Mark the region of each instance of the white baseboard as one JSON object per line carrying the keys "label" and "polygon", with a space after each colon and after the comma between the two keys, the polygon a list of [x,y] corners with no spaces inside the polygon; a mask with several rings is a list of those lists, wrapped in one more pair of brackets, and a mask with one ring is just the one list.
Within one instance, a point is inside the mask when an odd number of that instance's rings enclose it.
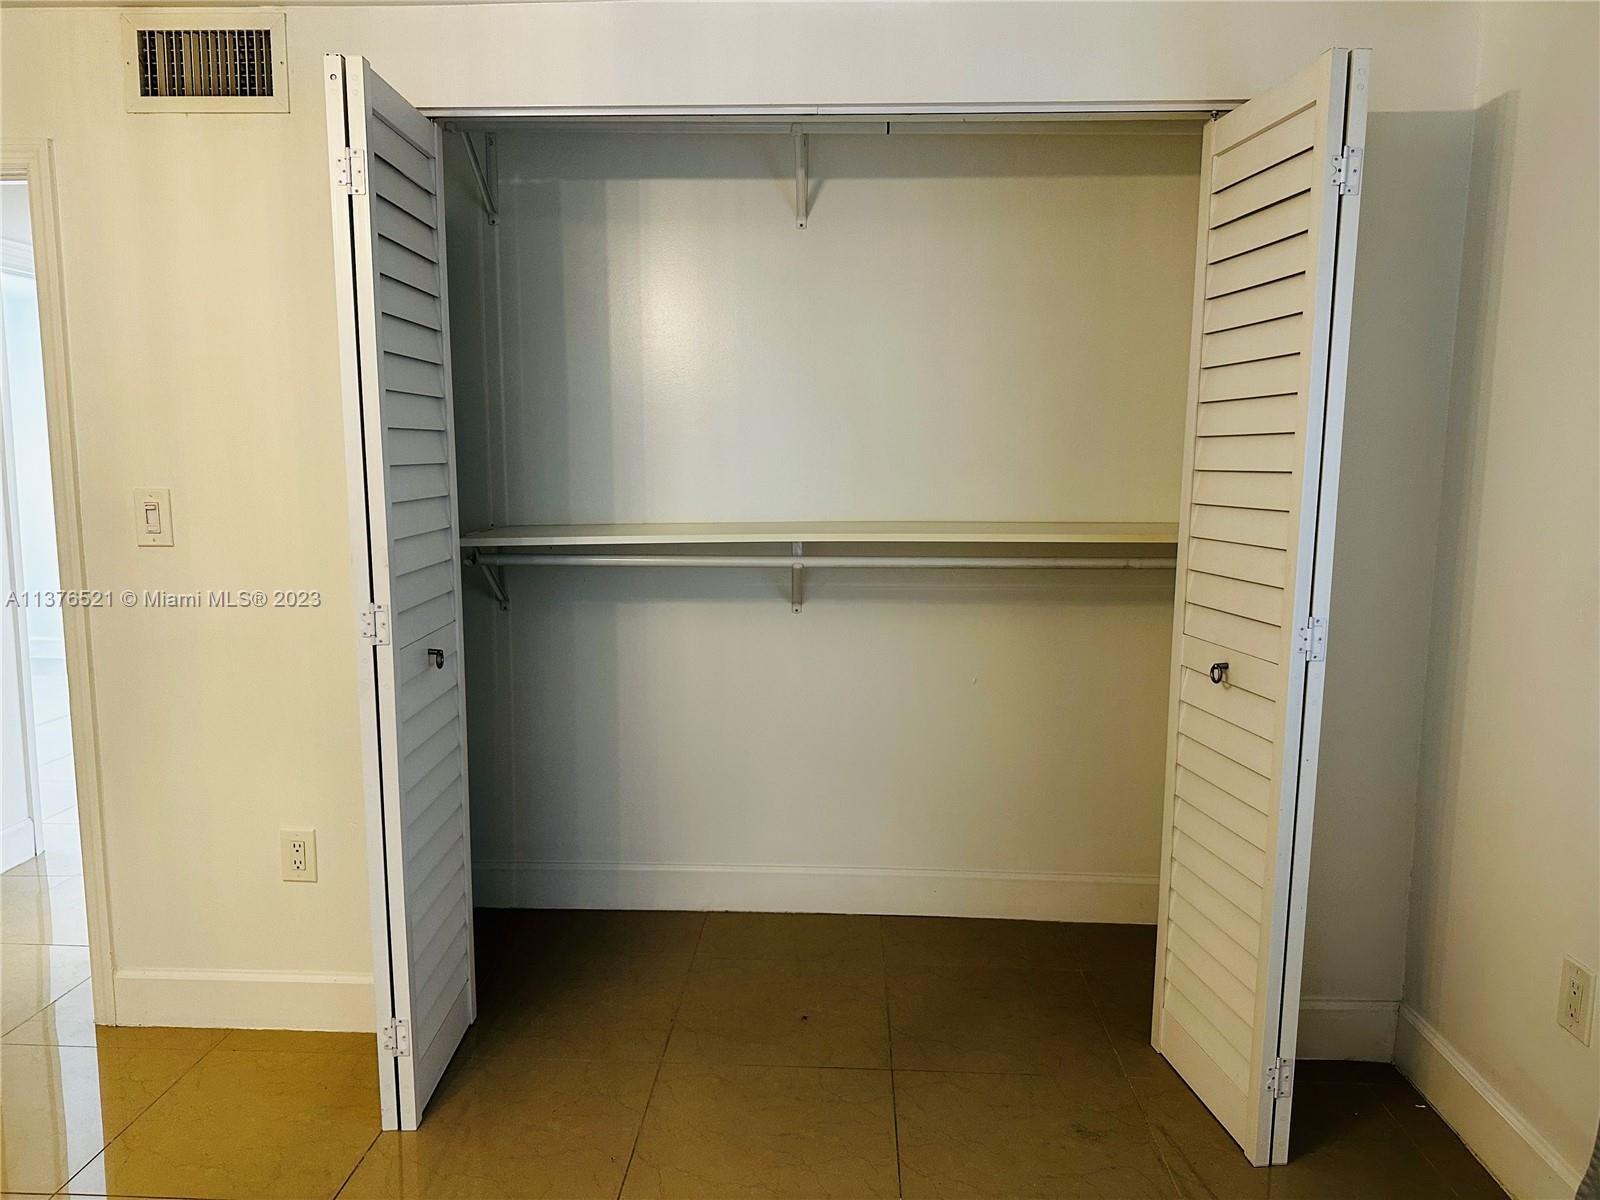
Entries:
{"label": "white baseboard", "polygon": [[0,830],[0,871],[9,870],[33,857],[36,853],[34,824],[31,818],[26,817]]}
{"label": "white baseboard", "polygon": [[948,915],[1120,923],[1153,923],[1157,916],[1157,875],[1069,874],[770,865],[617,863],[489,861],[474,865],[474,903],[488,907],[608,908]]}
{"label": "white baseboard", "polygon": [[1530,1121],[1469,1062],[1465,1056],[1419,1013],[1404,1003],[1400,1008],[1394,1062],[1509,1193],[1518,1200],[1570,1200],[1580,1180],[1583,1169],[1567,1161]]}
{"label": "white baseboard", "polygon": [[1398,1002],[1324,997],[1301,997],[1296,1057],[1300,1059],[1354,1060],[1386,1063],[1393,1060]]}
{"label": "white baseboard", "polygon": [[114,972],[115,1004],[119,1025],[254,1028],[365,1032],[374,1030],[375,1012],[371,975],[311,972],[119,968]]}

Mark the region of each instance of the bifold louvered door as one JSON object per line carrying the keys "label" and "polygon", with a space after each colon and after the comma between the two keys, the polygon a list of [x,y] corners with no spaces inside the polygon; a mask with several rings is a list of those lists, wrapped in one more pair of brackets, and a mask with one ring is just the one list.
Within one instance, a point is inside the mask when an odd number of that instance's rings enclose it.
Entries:
{"label": "bifold louvered door", "polygon": [[341,311],[345,322],[345,378],[353,476],[365,482],[353,499],[359,578],[364,578],[373,608],[367,619],[374,732],[368,741],[372,864],[377,950],[376,967],[386,1126],[415,1129],[424,1107],[475,1014],[458,538],[455,500],[440,132],[357,57],[325,58]]}
{"label": "bifold louvered door", "polygon": [[1211,122],[1205,137],[1192,361],[1180,529],[1153,1042],[1257,1164],[1286,1161],[1299,997],[1307,875],[1318,747],[1349,318],[1369,53],[1334,49],[1287,83]]}

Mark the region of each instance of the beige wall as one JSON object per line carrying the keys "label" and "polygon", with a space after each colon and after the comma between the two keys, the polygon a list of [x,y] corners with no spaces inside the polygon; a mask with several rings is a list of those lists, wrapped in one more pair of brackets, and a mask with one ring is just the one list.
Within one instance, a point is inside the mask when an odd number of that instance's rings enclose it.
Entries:
{"label": "beige wall", "polygon": [[[1336,43],[1376,48],[1371,188],[1380,195],[1379,162],[1416,183],[1365,209],[1362,239],[1389,252],[1362,256],[1354,344],[1367,383],[1351,399],[1351,431],[1417,477],[1376,476],[1340,528],[1340,561],[1356,579],[1403,582],[1384,600],[1363,589],[1335,597],[1334,634],[1362,669],[1329,665],[1329,724],[1361,735],[1328,747],[1317,829],[1308,991],[1391,1006],[1399,997],[1400,951],[1388,932],[1402,923],[1422,665],[1392,630],[1418,628],[1427,604],[1417,553],[1431,541],[1430,461],[1393,448],[1436,443],[1450,348],[1440,318],[1454,303],[1461,212],[1447,203],[1465,135],[1442,116],[1467,107],[1478,20],[1473,8],[1448,5],[673,4],[291,7],[291,112],[284,116],[130,116],[122,111],[118,14],[59,6],[0,11],[0,133],[55,139],[90,582],[122,587],[305,586],[323,590],[317,613],[193,614],[111,610],[94,614],[112,912],[122,1020],[237,1021],[247,996],[260,1022],[333,1026],[371,1021],[349,590],[319,62],[324,49],[359,51],[421,106],[490,104],[997,103],[1249,96]],[[172,551],[135,551],[129,529],[132,487],[172,486],[179,543]],[[287,824],[318,828],[322,882],[312,887],[278,882],[276,829]],[[1382,815],[1386,842],[1371,850],[1373,813]],[[1412,297],[1403,315],[1382,297]]]}
{"label": "beige wall", "polygon": [[[1562,956],[1600,969],[1600,779],[1596,762],[1600,514],[1600,383],[1595,338],[1600,327],[1597,130],[1600,9],[1593,5],[1494,6],[1486,17],[1477,82],[1477,111],[1430,663],[1400,1061],[1517,1196],[1568,1196],[1593,1144],[1600,1103],[1600,1045],[1583,1046],[1554,1023]],[[1480,1077],[1483,1095],[1463,1083],[1468,1073]]]}

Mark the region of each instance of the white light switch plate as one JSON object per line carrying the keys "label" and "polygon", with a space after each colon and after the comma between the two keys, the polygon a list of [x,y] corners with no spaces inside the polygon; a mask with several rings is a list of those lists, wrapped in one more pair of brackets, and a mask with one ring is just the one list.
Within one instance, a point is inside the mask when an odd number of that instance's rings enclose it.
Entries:
{"label": "white light switch plate", "polygon": [[141,547],[174,546],[170,488],[143,488],[134,490],[134,507],[136,526],[136,544]]}

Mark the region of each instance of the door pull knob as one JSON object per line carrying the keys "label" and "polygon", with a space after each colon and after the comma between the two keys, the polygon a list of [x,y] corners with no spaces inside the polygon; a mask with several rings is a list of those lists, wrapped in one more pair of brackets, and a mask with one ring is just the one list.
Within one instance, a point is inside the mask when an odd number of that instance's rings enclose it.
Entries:
{"label": "door pull knob", "polygon": [[1230,664],[1227,662],[1215,662],[1210,666],[1209,673],[1209,678],[1213,684],[1222,684],[1225,680]]}
{"label": "door pull knob", "polygon": [[438,648],[428,648],[427,654],[436,669],[443,669],[445,664],[445,650]]}

